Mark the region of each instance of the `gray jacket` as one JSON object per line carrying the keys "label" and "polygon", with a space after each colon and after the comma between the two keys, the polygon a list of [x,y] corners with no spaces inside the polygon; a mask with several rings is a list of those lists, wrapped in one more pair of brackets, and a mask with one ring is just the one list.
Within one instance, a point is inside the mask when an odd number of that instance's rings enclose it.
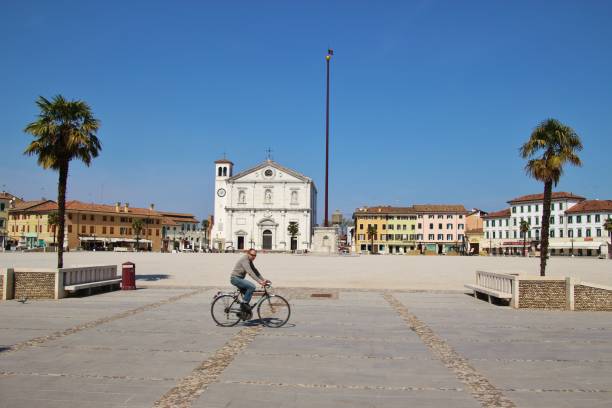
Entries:
{"label": "gray jacket", "polygon": [[246,254],[240,258],[236,264],[232,272],[231,277],[235,276],[239,278],[244,279],[247,273],[255,280],[258,282],[264,280],[264,279],[251,261],[249,259]]}

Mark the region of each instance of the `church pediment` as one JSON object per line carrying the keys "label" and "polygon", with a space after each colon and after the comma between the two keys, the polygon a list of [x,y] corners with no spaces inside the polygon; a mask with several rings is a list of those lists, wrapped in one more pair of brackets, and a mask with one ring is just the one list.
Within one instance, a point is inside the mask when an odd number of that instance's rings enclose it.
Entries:
{"label": "church pediment", "polygon": [[312,180],[296,171],[285,167],[271,160],[268,160],[254,167],[239,173],[227,180],[231,182],[307,182],[311,182]]}

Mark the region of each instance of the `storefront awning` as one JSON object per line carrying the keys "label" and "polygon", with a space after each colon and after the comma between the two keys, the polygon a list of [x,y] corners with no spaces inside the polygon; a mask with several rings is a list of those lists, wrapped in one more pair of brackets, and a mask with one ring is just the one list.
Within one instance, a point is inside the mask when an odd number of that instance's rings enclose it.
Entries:
{"label": "storefront awning", "polygon": [[105,242],[110,242],[110,240],[109,238],[99,237],[80,237],[78,238],[82,241],[88,241]]}
{"label": "storefront awning", "polygon": [[604,242],[594,241],[574,241],[572,246],[572,242],[552,242],[548,245],[550,249],[571,249],[572,247],[575,249],[599,249],[601,246],[606,245]]}
{"label": "storefront awning", "polygon": [[[136,243],[136,239],[128,238],[110,238],[110,242],[115,242]],[[141,239],[140,238],[139,243],[152,243],[152,241],[147,239]]]}

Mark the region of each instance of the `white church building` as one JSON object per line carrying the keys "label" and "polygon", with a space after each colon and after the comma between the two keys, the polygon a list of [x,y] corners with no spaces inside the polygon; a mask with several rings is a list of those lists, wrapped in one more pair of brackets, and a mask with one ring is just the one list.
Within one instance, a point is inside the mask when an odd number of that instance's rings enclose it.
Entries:
{"label": "white church building", "polygon": [[[316,209],[317,191],[312,179],[270,160],[265,161],[254,167],[233,175],[233,163],[225,159],[215,161],[215,182],[214,221],[211,233],[211,246],[220,251],[254,248],[258,250],[283,251],[296,250],[310,250],[312,233],[316,218]],[[292,222],[298,226],[298,233],[293,238],[287,229]]]}

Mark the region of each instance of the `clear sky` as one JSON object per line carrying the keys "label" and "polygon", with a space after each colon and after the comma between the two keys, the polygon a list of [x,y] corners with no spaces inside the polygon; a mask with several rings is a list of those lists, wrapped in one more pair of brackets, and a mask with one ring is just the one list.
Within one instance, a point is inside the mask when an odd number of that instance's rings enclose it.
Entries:
{"label": "clear sky", "polygon": [[40,169],[34,159],[21,155],[30,138],[22,129],[37,116],[35,98],[58,94],[87,101],[102,124],[99,134],[104,149],[89,169],[73,161],[69,180],[68,199],[109,203],[128,201],[133,207],[155,203],[158,209],[194,213],[199,219],[213,211],[214,160],[226,153],[239,171],[262,162],[269,146],[276,161],[315,179],[319,192],[318,214],[322,217],[324,185],[325,54],[328,46],[336,50],[332,65],[332,93],[330,210],[339,209],[348,215],[358,206],[382,204],[457,203],[489,210],[501,210],[510,197],[543,191],[542,185],[526,178],[517,150],[540,121],[553,116],[577,130],[584,143],[583,168],[569,168],[557,188],[595,198],[612,199],[612,120],[612,1],[214,1],[24,1],[1,1],[0,14],[0,187],[28,199],[56,198],[57,173]]}

